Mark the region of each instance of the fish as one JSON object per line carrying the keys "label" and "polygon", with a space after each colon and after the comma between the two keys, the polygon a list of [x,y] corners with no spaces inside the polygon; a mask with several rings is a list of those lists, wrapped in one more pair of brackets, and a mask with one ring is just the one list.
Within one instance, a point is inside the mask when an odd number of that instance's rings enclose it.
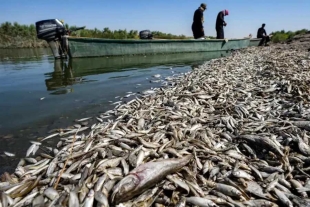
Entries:
{"label": "fish", "polygon": [[275,188],[274,191],[278,198],[280,202],[284,205],[288,207],[293,207],[293,204],[292,203],[285,194],[281,191]]}
{"label": "fish", "polygon": [[42,142],[48,139],[58,136],[60,133],[55,133],[53,134],[52,134],[40,140]]}
{"label": "fish", "polygon": [[33,199],[32,204],[32,206],[35,207],[43,207],[44,205],[44,197],[42,194],[37,196]]}
{"label": "fish", "polygon": [[160,161],[149,162],[139,166],[133,170],[125,177],[114,187],[113,192],[111,196],[112,201],[116,204],[129,200],[138,194],[151,187],[155,185],[169,174],[173,173],[178,171],[192,159],[192,155],[188,155],[183,158],[162,160]]}
{"label": "fish", "polygon": [[88,117],[84,118],[76,120],[76,122],[83,122],[88,120],[92,118],[93,117]]}
{"label": "fish", "polygon": [[4,154],[9,157],[14,157],[17,156],[13,153],[9,153],[11,152],[4,151]]}
{"label": "fish", "polygon": [[157,93],[153,90],[145,90],[141,92],[143,93],[141,94],[146,95],[151,95]]}
{"label": "fish", "polygon": [[187,197],[186,200],[187,204],[188,203],[202,207],[218,207],[218,205],[217,205],[212,201],[208,199],[200,197]]}
{"label": "fish", "polygon": [[53,201],[54,200],[59,197],[59,193],[53,188],[50,187],[46,189],[43,194],[51,200]]}
{"label": "fish", "polygon": [[94,190],[92,188],[87,195],[87,197],[86,197],[84,206],[87,207],[92,207],[94,202],[95,194]]}
{"label": "fish", "polygon": [[36,144],[32,144],[27,151],[26,156],[27,157],[33,152],[34,152],[35,149],[37,145]]}

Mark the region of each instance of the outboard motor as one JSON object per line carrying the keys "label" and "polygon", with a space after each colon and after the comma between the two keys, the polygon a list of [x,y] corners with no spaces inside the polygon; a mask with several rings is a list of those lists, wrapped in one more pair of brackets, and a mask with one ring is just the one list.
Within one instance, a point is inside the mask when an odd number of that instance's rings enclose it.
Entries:
{"label": "outboard motor", "polygon": [[153,39],[153,36],[150,30],[142,30],[144,31],[140,31],[139,34],[140,39]]}
{"label": "outboard motor", "polygon": [[55,58],[66,58],[67,50],[67,44],[63,44],[63,42],[67,43],[67,41],[64,41],[63,38],[66,34],[66,30],[62,22],[61,22],[57,19],[50,19],[48,20],[44,20],[36,22],[36,30],[38,39],[46,40],[48,43],[53,53]]}
{"label": "outboard motor", "polygon": [[[71,31],[67,30],[62,22],[57,19],[47,19],[49,20],[44,20],[36,22],[36,30],[38,39],[46,40],[48,43],[52,51],[55,58],[66,58],[69,50],[68,41],[68,35]],[[79,27],[81,28],[76,28],[74,31],[81,29],[83,29],[86,27]]]}

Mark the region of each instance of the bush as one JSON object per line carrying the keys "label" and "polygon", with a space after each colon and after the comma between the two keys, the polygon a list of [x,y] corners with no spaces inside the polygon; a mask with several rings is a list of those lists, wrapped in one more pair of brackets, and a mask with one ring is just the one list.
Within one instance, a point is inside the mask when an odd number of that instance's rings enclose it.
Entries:
{"label": "bush", "polygon": [[295,32],[295,35],[305,34],[309,31],[306,29],[301,29],[303,30],[299,30]]}
{"label": "bush", "polygon": [[272,37],[272,42],[277,43],[286,41],[289,37],[289,35],[284,33],[278,33],[273,36]]}
{"label": "bush", "polygon": [[285,32],[285,30],[278,31],[270,33],[273,35],[273,37],[272,35],[271,41],[275,43],[283,42],[293,38],[296,34],[297,35],[305,34],[310,31],[306,29],[301,29],[303,30],[298,30],[294,32],[290,31]]}

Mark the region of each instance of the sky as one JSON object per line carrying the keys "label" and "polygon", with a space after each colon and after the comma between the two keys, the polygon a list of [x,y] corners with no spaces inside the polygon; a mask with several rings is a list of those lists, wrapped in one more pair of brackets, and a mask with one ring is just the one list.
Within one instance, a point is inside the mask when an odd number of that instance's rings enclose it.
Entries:
{"label": "sky", "polygon": [[218,12],[225,9],[229,10],[229,15],[224,17],[227,24],[225,28],[225,38],[241,38],[250,35],[256,36],[257,30],[263,23],[267,24],[265,28],[268,33],[284,29],[293,31],[305,28],[310,30],[310,0],[263,0],[259,1],[241,0],[211,0],[213,1],[190,0],[95,0],[2,0],[0,6],[0,23],[7,21],[22,24],[33,24],[37,21],[48,19],[56,19],[63,20],[71,26],[85,26],[89,29],[97,28],[101,30],[106,27],[112,30],[124,29],[141,31],[146,29],[179,35],[192,36],[191,23],[192,25],[194,11],[203,3],[207,3],[207,9],[204,13],[204,27],[206,36],[216,36],[215,27],[215,22]]}

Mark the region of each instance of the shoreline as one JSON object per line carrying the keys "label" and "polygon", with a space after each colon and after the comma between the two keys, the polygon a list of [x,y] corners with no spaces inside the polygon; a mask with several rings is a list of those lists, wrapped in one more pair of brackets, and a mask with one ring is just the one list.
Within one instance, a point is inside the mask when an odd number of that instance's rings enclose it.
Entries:
{"label": "shoreline", "polygon": [[0,49],[38,49],[49,48],[49,46],[47,45],[40,46],[43,44],[41,43],[24,43],[28,45],[26,46],[4,46],[0,45]]}
{"label": "shoreline", "polygon": [[14,49],[39,48],[47,48],[49,47],[48,43],[44,40],[37,39],[36,37],[29,38],[20,36],[16,37],[15,37],[4,36],[0,37],[0,49]]}
{"label": "shoreline", "polygon": [[[186,185],[191,196],[204,197],[203,186],[217,186],[224,174],[232,170],[240,168],[244,170],[250,175],[250,179],[259,183],[257,172],[248,166],[249,160],[258,160],[250,164],[258,167],[264,180],[271,176],[270,171],[260,169],[262,164],[278,168],[279,180],[281,175],[289,176],[294,180],[301,180],[305,183],[305,176],[291,166],[306,167],[310,160],[301,156],[308,152],[297,147],[289,134],[298,134],[303,139],[297,139],[298,142],[308,144],[309,128],[301,124],[302,120],[308,122],[309,94],[306,73],[310,66],[309,54],[291,45],[283,51],[282,45],[273,45],[269,47],[249,48],[236,51],[230,56],[212,60],[200,66],[193,71],[171,80],[172,86],[145,91],[148,96],[132,100],[95,118],[98,122],[92,125],[90,133],[85,133],[87,129],[80,124],[76,124],[75,128],[53,133],[46,137],[52,139],[61,134],[60,141],[54,149],[46,148],[40,142],[33,142],[28,151],[29,157],[20,162],[14,175],[4,174],[4,179],[9,182],[13,180],[27,185],[34,184],[30,192],[10,193],[6,196],[19,197],[34,195],[23,201],[17,199],[16,202],[30,202],[47,188],[51,192],[60,174],[61,178],[56,193],[58,197],[67,197],[68,186],[76,193],[83,188],[80,203],[88,202],[89,199],[94,201],[93,191],[102,176],[106,175],[100,187],[100,196],[110,203],[112,191],[119,198],[114,185],[125,178],[128,172],[150,161],[182,157],[189,154],[193,154],[192,162],[184,164],[188,168],[181,173],[172,172],[175,178],[188,181]],[[169,190],[173,189],[184,196],[173,178],[167,180],[163,178],[164,187],[160,184],[158,188]],[[150,192],[146,191],[143,195],[158,196],[162,198],[170,196],[158,191]],[[276,198],[283,189],[273,187],[267,191]],[[242,189],[238,190],[243,193],[237,197],[248,200],[249,189]],[[242,185],[245,181],[233,173],[232,180]],[[289,152],[297,152],[299,161],[292,162]],[[116,116],[116,120],[107,122],[102,121],[111,113]],[[291,198],[295,196],[292,202],[303,202],[299,195],[284,195]],[[197,181],[191,180],[184,171],[192,172]],[[265,140],[272,140],[271,143],[262,142],[257,136]],[[178,202],[183,202],[181,196],[175,195]],[[206,197],[215,202],[206,192]],[[219,168],[217,173],[210,169]],[[46,201],[50,197],[45,192]],[[203,178],[204,173],[210,178]],[[143,190],[154,189],[154,186]],[[70,156],[69,164],[65,164]],[[12,189],[9,184],[5,188]],[[235,199],[231,203],[240,202]],[[72,148],[74,153],[68,153]],[[264,148],[270,150],[264,153]],[[88,185],[78,185],[84,182]],[[260,196],[250,196],[257,199]],[[240,139],[247,144],[240,143]],[[88,120],[82,119],[80,123]],[[79,163],[73,168],[75,162]],[[159,199],[153,202],[159,203]],[[63,174],[62,169],[66,170]]]}

